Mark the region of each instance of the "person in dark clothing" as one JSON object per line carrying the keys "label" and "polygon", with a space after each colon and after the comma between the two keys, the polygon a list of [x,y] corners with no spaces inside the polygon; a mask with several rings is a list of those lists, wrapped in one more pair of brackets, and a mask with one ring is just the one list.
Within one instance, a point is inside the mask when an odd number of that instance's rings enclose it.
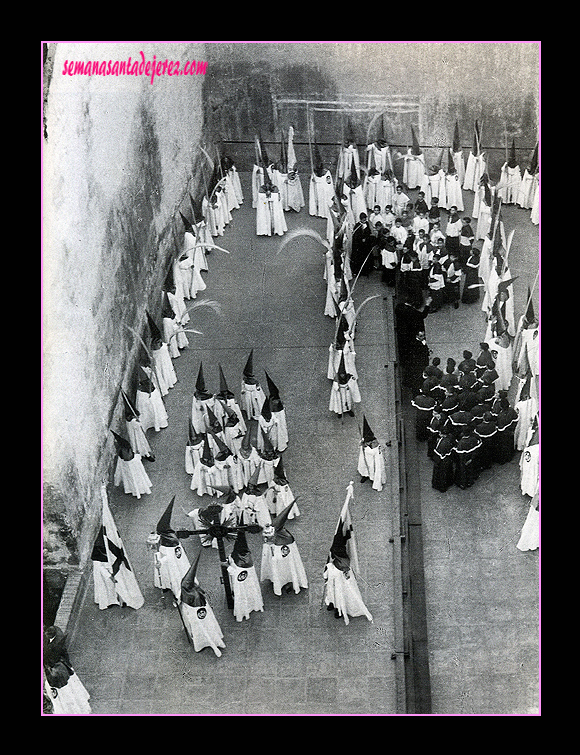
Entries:
{"label": "person in dark clothing", "polygon": [[418,197],[416,201],[414,207],[415,214],[424,213],[427,215],[429,209],[427,204],[425,200],[425,194],[422,190],[418,192]]}
{"label": "person in dark clothing", "polygon": [[359,221],[355,226],[353,230],[350,263],[352,272],[355,276],[359,274],[368,276],[373,268],[373,261],[371,252],[374,242],[374,238],[371,231],[366,213],[361,213],[359,217]]}
{"label": "person in dark clothing", "polygon": [[454,482],[455,478],[455,457],[454,453],[455,443],[455,439],[452,433],[448,432],[443,429],[433,451],[433,456],[432,487],[441,492],[446,492]]}
{"label": "person in dark clothing", "polygon": [[445,419],[439,407],[437,405],[432,412],[430,421],[427,427],[427,457],[434,460],[434,449],[441,436],[441,432],[443,428]]}
{"label": "person in dark clothing", "polygon": [[495,437],[497,433],[497,424],[492,414],[487,410],[483,416],[483,420],[475,424],[474,431],[481,441],[482,444],[479,451],[479,465],[482,470],[489,469],[492,465],[494,458]]}
{"label": "person in dark clothing", "polygon": [[417,334],[425,331],[425,320],[430,311],[431,297],[427,297],[424,302],[412,298],[407,296],[404,302],[397,304],[395,308],[395,326],[399,351],[399,356],[402,362],[407,361],[409,350]]}
{"label": "person in dark clothing", "polygon": [[478,453],[482,444],[480,439],[474,432],[470,426],[466,426],[463,430],[461,435],[455,447],[455,484],[462,489],[471,487],[479,475],[479,466]]}
{"label": "person in dark clothing", "polygon": [[424,380],[423,375],[424,369],[428,366],[429,362],[430,350],[427,344],[424,331],[419,331],[414,338],[410,342],[406,360],[403,364],[403,385],[411,390],[414,395],[418,393]]}
{"label": "person in dark clothing", "polygon": [[437,403],[435,399],[422,389],[420,393],[411,399],[411,404],[415,409],[415,437],[418,442],[422,442],[428,440],[429,436],[429,431],[428,429],[435,407],[436,409]]}
{"label": "person in dark clothing", "polygon": [[518,414],[511,406],[507,398],[503,396],[501,397],[499,411],[497,415],[497,431],[494,452],[494,462],[502,464],[512,461],[515,451],[515,429],[518,419]]}

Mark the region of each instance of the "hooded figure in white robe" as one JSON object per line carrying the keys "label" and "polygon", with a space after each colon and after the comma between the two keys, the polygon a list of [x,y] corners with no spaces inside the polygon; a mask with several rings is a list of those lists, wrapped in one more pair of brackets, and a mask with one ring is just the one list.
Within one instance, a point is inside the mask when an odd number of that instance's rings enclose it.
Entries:
{"label": "hooded figure in white robe", "polygon": [[[213,410],[216,416],[224,425],[224,433],[225,431],[225,424],[232,415],[232,412],[238,419],[238,423],[236,427],[236,436],[240,431],[242,435],[246,432],[246,425],[242,410],[237,401],[234,394],[229,388],[224,374],[221,365],[218,365],[220,386],[219,392],[215,394],[214,399]],[[228,440],[224,434],[224,440],[229,445]],[[229,426],[233,427],[232,422]]]}
{"label": "hooded figure in white robe", "polygon": [[[273,518],[281,513],[288,505],[296,499],[291,489],[285,474],[282,457],[280,458],[275,468],[273,480],[266,492],[266,501],[270,512]],[[296,502],[290,509],[287,518],[291,520],[300,515],[300,511]]]}
{"label": "hooded figure in white robe", "polygon": [[512,144],[509,157],[503,165],[501,169],[500,177],[497,187],[497,191],[504,204],[515,204],[517,201],[522,180],[521,169],[517,161],[515,146],[515,140],[512,140]]}
{"label": "hooded figure in white robe", "polygon": [[243,487],[247,486],[249,480],[261,463],[261,459],[255,446],[252,440],[252,428],[248,427],[240,445],[238,456],[238,460],[240,465],[243,482]]}
{"label": "hooded figure in white robe", "polygon": [[384,174],[388,170],[394,173],[392,158],[390,148],[386,140],[385,140],[381,121],[381,136],[374,142],[368,145],[366,149],[367,155],[367,173],[373,167],[377,169],[380,174]]}
{"label": "hooded figure in white robe", "polygon": [[453,206],[457,207],[458,211],[464,211],[464,206],[462,188],[460,178],[454,162],[452,153],[449,151],[447,172],[444,178],[445,190],[445,204],[443,206],[448,210]]}
{"label": "hooded figure in white robe", "polygon": [[134,453],[128,441],[111,430],[115,438],[115,442],[117,453],[117,458],[113,482],[114,486],[118,486],[122,485],[125,493],[130,494],[139,499],[144,495],[151,493],[152,483],[145,470],[139,454]]}
{"label": "hooded figure in white robe", "polygon": [[197,433],[194,428],[190,417],[188,420],[188,438],[184,452],[184,465],[186,473],[192,476],[203,452],[204,443],[205,437],[205,433]]}
{"label": "hooded figure in white robe", "polygon": [[235,196],[238,208],[242,204],[244,199],[242,186],[237,168],[232,158],[228,155],[222,155],[222,167],[229,177]]}
{"label": "hooded figure in white robe", "polygon": [[140,455],[141,458],[150,461],[155,461],[155,457],[148,440],[144,429],[141,423],[139,414],[122,388],[121,392],[125,406],[125,425],[127,433],[128,441],[134,453]]}
{"label": "hooded figure in white robe", "polygon": [[239,497],[239,501],[236,501],[237,508],[236,513],[239,524],[245,525],[256,524],[262,527],[268,526],[271,522],[272,517],[269,509],[266,495],[269,485],[267,481],[260,482],[261,465],[258,465],[250,477],[246,486]]}
{"label": "hooded figure in white robe", "polygon": [[337,176],[339,180],[346,181],[349,175],[352,171],[353,162],[358,173],[360,169],[360,158],[357,145],[353,135],[350,123],[348,126],[349,134],[345,140],[345,143],[340,147],[339,152],[337,166]]}
{"label": "hooded figure in white robe", "polygon": [[425,157],[421,150],[413,128],[411,125],[412,137],[412,147],[410,147],[404,157],[403,176],[403,182],[408,189],[421,188],[426,171],[425,166]]}
{"label": "hooded figure in white robe", "polygon": [[177,382],[177,377],[169,351],[167,343],[164,342],[161,332],[154,320],[148,312],[146,313],[151,340],[150,342],[151,350],[152,366],[156,376],[162,395],[166,395],[170,388],[174,387]]}
{"label": "hooded figure in white robe", "polygon": [[516,204],[525,209],[532,209],[534,203],[534,199],[538,188],[538,145],[536,145],[529,166],[525,169],[520,183],[516,200]]}
{"label": "hooded figure in white robe", "polygon": [[358,169],[353,158],[349,176],[345,179],[343,187],[343,193],[347,199],[347,209],[352,218],[352,225],[359,221],[361,214],[367,214],[367,206],[364,195],[363,186],[360,180]]}
{"label": "hooded figure in white robe", "polygon": [[263,530],[264,541],[262,548],[261,570],[260,575],[262,582],[267,580],[272,582],[274,594],[281,595],[283,590],[288,593],[292,591],[297,594],[303,589],[308,589],[308,580],[300,554],[294,537],[285,527],[289,514],[294,504],[293,500],[286,508],[272,520],[272,524]]}
{"label": "hooded figure in white robe", "polygon": [[329,558],[325,566],[323,574],[324,582],[324,602],[329,610],[333,610],[336,618],[342,617],[347,626],[351,617],[365,616],[372,623],[373,618],[364,602],[354,574],[351,568],[351,560],[347,552],[345,535],[341,532],[337,531],[334,537],[330,552]]}
{"label": "hooded figure in white robe", "polygon": [[386,472],[385,461],[382,448],[379,444],[364,415],[363,416],[363,426],[358,459],[357,470],[361,476],[361,481],[369,479],[374,490],[381,491],[386,482]]}
{"label": "hooded figure in white robe", "polygon": [[153,378],[145,373],[146,376],[139,383],[136,392],[136,409],[140,416],[141,423],[145,432],[150,429],[154,429],[157,433],[168,426],[168,415],[160,391],[156,387]]}
{"label": "hooded figure in white robe", "polygon": [[294,134],[294,128],[290,126],[288,132],[288,145],[286,159],[286,167],[285,190],[283,194],[283,209],[286,211],[292,210],[298,213],[305,205],[304,196],[293,142]]}
{"label": "hooded figure in white robe", "polygon": [[487,171],[485,154],[480,151],[481,141],[479,127],[476,119],[474,131],[474,143],[469,155],[467,161],[463,183],[463,189],[477,192],[481,178]]}
{"label": "hooded figure in white robe", "polygon": [[260,188],[258,193],[256,209],[256,234],[269,236],[276,235],[281,236],[288,230],[284,214],[282,198],[279,190],[270,179],[267,169],[265,171],[265,181]]}
{"label": "hooded figure in white robe", "polygon": [[539,492],[540,484],[540,446],[539,425],[537,417],[529,432],[529,436],[525,447],[520,456],[519,464],[520,470],[520,486],[522,494],[532,497],[536,496]]}
{"label": "hooded figure in white robe", "polygon": [[203,363],[200,361],[191,407],[191,422],[196,433],[201,434],[206,432],[207,428],[207,409],[213,410],[216,402],[213,394],[207,390],[203,370]]}
{"label": "hooded figure in white robe", "polygon": [[356,353],[354,347],[354,342],[350,334],[345,317],[339,312],[336,333],[336,337],[329,347],[329,352],[327,372],[327,379],[334,380],[339,370],[341,357],[343,357],[346,371],[351,374],[354,378],[358,379],[358,373],[356,367]]}
{"label": "hooded figure in white robe", "polygon": [[312,216],[327,218],[335,196],[335,188],[333,178],[329,170],[325,168],[317,145],[314,145],[313,167],[309,184],[309,214]]}
{"label": "hooded figure in white robe", "polygon": [[252,555],[248,545],[244,530],[239,530],[231,553],[228,559],[227,569],[234,600],[234,616],[238,622],[249,619],[252,612],[263,612],[264,606],[260,585],[254,564]]}
{"label": "hooded figure in white robe", "polygon": [[[465,164],[463,158],[463,152],[461,146],[458,123],[456,122],[454,132],[453,143],[450,155],[460,186],[462,187],[465,176]],[[451,161],[448,165],[451,166]],[[450,172],[448,167],[448,173]]]}
{"label": "hooded figure in white robe", "polygon": [[175,531],[171,526],[171,520],[175,498],[174,496],[158,522],[155,533],[151,533],[147,540],[148,546],[154,551],[154,586],[163,590],[170,590],[178,601],[181,589],[181,582],[190,567],[190,561]]}
{"label": "hooded figure in white robe", "polygon": [[539,533],[540,525],[539,502],[539,495],[536,493],[531,502],[526,519],[522,528],[518,542],[516,546],[520,551],[526,551],[537,550],[539,547]]}
{"label": "hooded figure in white robe", "polygon": [[44,688],[52,707],[52,714],[57,715],[88,715],[92,713],[90,702],[90,695],[73,669],[61,660],[51,667],[45,667]]}
{"label": "hooded figure in white robe", "polygon": [[201,549],[194,562],[182,579],[178,609],[180,610],[184,625],[196,652],[209,646],[218,658],[222,655],[221,649],[225,648],[224,635],[208,600],[206,592],[199,585],[196,574],[201,553]]}
{"label": "hooded figure in white robe", "polygon": [[101,610],[105,609],[112,605],[127,606],[136,610],[142,607],[144,603],[144,599],[123,544],[118,532],[108,505],[104,501],[103,506],[103,523],[100,528],[92,549],[91,558],[93,566],[94,600]]}
{"label": "hooded figure in white robe", "polygon": [[43,654],[44,690],[51,704],[53,715],[91,715],[90,695],[84,686],[73,668],[66,646],[66,636],[58,626],[49,626],[44,629],[43,644]]}
{"label": "hooded figure in white robe", "polygon": [[361,403],[361,396],[358,385],[357,379],[346,371],[345,365],[344,354],[342,354],[339,364],[339,369],[332,382],[329,406],[329,410],[340,416],[346,413],[354,417],[354,403]]}
{"label": "hooded figure in white robe", "polygon": [[196,491],[199,496],[208,495],[216,495],[216,486],[222,484],[224,479],[223,470],[216,462],[210,444],[207,432],[204,439],[204,446],[198,462],[194,469],[190,485],[190,489]]}
{"label": "hooded figure in white robe", "polygon": [[241,384],[240,405],[245,414],[247,419],[258,419],[265,399],[265,394],[260,384],[254,375],[253,368],[253,349],[252,349],[244,367]]}
{"label": "hooded figure in white robe", "polygon": [[269,407],[273,424],[272,430],[269,434],[270,439],[275,450],[282,453],[287,448],[289,439],[285,406],[281,399],[279,389],[272,379],[269,374],[265,371],[266,378],[269,394]]}

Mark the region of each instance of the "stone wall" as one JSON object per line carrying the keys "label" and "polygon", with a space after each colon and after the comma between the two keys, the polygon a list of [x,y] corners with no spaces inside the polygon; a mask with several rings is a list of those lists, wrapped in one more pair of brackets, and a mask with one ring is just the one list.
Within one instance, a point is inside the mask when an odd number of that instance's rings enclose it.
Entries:
{"label": "stone wall", "polygon": [[202,44],[66,44],[50,45],[46,63],[51,74],[45,94],[43,161],[43,411],[45,566],[66,566],[85,562],[100,513],[100,485],[112,476],[114,453],[111,431],[120,429],[122,416],[120,392],[130,378],[141,345],[132,331],[144,332],[146,308],[156,315],[161,307],[160,291],[172,256],[176,253],[175,230],[183,230],[177,209],[189,206],[188,191],[198,196],[201,184],[199,143],[203,132],[202,76],[158,77],[152,82],[145,76],[64,75],[65,61],[142,61],[141,50],[148,61],[168,59],[174,61],[206,60]]}
{"label": "stone wall", "polygon": [[377,112],[383,111],[384,138],[401,149],[410,145],[412,124],[429,161],[439,158],[442,146],[451,145],[456,120],[466,157],[472,144],[475,118],[479,120],[492,178],[497,176],[505,158],[505,148],[514,138],[519,159],[526,165],[538,139],[539,108],[539,43],[493,43],[347,43],[206,44],[209,68],[204,82],[207,124],[226,141],[232,141],[240,170],[250,169],[254,157],[253,138],[259,129],[268,149],[278,158],[280,131],[294,125],[297,156],[303,174],[310,168],[305,100],[322,101],[319,109],[311,109],[311,122],[324,161],[332,171],[336,165],[337,145],[350,122],[360,147],[377,136]]}

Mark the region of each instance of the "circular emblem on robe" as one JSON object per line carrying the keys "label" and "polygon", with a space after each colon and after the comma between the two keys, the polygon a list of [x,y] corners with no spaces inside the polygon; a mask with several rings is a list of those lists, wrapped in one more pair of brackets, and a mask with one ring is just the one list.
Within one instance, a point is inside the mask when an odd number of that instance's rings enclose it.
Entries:
{"label": "circular emblem on robe", "polygon": [[528,462],[531,460],[531,453],[528,451],[526,451],[524,455],[524,459],[527,463]]}
{"label": "circular emblem on robe", "polygon": [[203,619],[206,617],[207,613],[206,609],[204,608],[198,608],[197,612],[197,616],[199,619]]}
{"label": "circular emblem on robe", "polygon": [[180,547],[176,547],[175,550],[175,552],[176,558],[180,558],[182,554],[182,551]]}
{"label": "circular emblem on robe", "polygon": [[281,549],[281,553],[283,557],[286,557],[290,552],[290,550],[288,546],[287,545],[283,545]]}
{"label": "circular emblem on robe", "polygon": [[247,571],[243,571],[238,574],[237,579],[239,581],[244,581],[247,577],[248,573]]}

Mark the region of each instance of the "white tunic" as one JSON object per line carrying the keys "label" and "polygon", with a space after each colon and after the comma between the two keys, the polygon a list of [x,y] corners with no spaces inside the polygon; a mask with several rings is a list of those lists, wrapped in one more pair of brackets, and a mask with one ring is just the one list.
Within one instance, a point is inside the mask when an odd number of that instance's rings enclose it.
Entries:
{"label": "white tunic", "polygon": [[137,418],[133,418],[130,420],[126,420],[126,425],[128,440],[133,451],[143,457],[152,457],[152,450],[139,419]]}
{"label": "white tunic", "polygon": [[53,708],[53,713],[57,715],[87,715],[93,713],[89,702],[90,695],[80,680],[75,671],[69,678],[66,685],[60,688],[51,687],[48,681],[45,678],[45,689],[51,701]]}
{"label": "white tunic", "polygon": [[382,449],[379,445],[372,447],[362,443],[359,452],[359,456],[357,470],[361,476],[370,478],[372,482],[372,488],[380,492],[386,482],[386,473],[385,462]]}
{"label": "white tunic", "polygon": [[321,177],[313,173],[310,178],[309,201],[309,215],[327,218],[329,213],[329,208],[331,207],[335,191],[334,186],[330,172],[326,171]]}
{"label": "white tunic", "polygon": [[446,201],[445,208],[449,210],[452,206],[456,206],[459,211],[464,211],[464,205],[461,185],[461,181],[457,173],[453,174],[447,174],[445,177],[445,191]]}
{"label": "white tunic", "polygon": [[268,193],[260,191],[257,198],[256,215],[256,234],[269,236],[276,235],[282,236],[287,230],[287,225],[284,216],[284,214],[280,192],[274,191]]}
{"label": "white tunic", "polygon": [[477,156],[470,152],[467,162],[463,183],[463,189],[476,192],[479,187],[479,183],[481,178],[486,171],[486,165],[485,154],[481,153]]}
{"label": "white tunic", "polygon": [[522,451],[519,462],[520,470],[520,485],[522,494],[534,497],[539,491],[539,444],[535,444],[527,447]]}
{"label": "white tunic", "polygon": [[168,415],[166,410],[159,390],[154,390],[150,393],[139,389],[136,393],[136,408],[139,413],[142,426],[145,432],[152,428],[157,432],[168,426]]}
{"label": "white tunic", "polygon": [[220,626],[210,605],[206,603],[204,606],[193,607],[185,603],[181,602],[180,607],[181,613],[188,633],[192,640],[195,652],[198,652],[207,647],[211,647],[217,657],[221,657],[222,654],[220,649],[226,647],[223,638],[224,636]]}
{"label": "white tunic", "polygon": [[262,388],[259,383],[255,384],[250,384],[246,383],[242,380],[241,386],[240,401],[241,410],[245,412],[248,419],[257,419],[260,415],[265,399],[265,395]]}
{"label": "white tunic", "polygon": [[502,167],[500,177],[497,188],[498,194],[501,198],[503,203],[508,204],[513,204],[517,202],[520,186],[522,179],[520,166],[518,164],[513,168],[509,167],[506,161]]}
{"label": "white tunic", "polygon": [[181,545],[173,546],[169,546],[159,545],[158,551],[154,552],[154,586],[161,589],[170,589],[175,597],[179,600],[181,592],[181,582],[190,567],[190,563],[187,554]]}
{"label": "white tunic", "polygon": [[420,188],[425,174],[425,159],[423,154],[416,155],[412,154],[410,147],[404,157],[403,178],[403,182],[409,189]]}
{"label": "white tunic", "polygon": [[265,542],[262,549],[261,571],[260,575],[262,581],[268,580],[272,582],[273,590],[276,595],[282,595],[282,588],[291,583],[294,593],[298,594],[302,588],[308,588],[308,580],[298,548],[295,542],[288,544],[281,545]]}
{"label": "white tunic", "polygon": [[248,567],[238,567],[230,556],[227,570],[230,577],[230,582],[234,598],[234,615],[237,621],[241,621],[245,619],[249,619],[252,611],[263,612],[264,608],[260,586],[256,571],[254,566]]}
{"label": "white tunic", "polygon": [[135,454],[132,460],[127,461],[118,457],[114,477],[114,486],[123,485],[124,492],[132,495],[139,499],[143,495],[151,493],[152,483],[145,470],[139,454]]}
{"label": "white tunic", "polygon": [[519,550],[524,551],[537,550],[539,547],[539,535],[540,521],[539,510],[532,504],[531,504],[525,521],[521,531],[520,537],[516,546]]}
{"label": "white tunic", "polygon": [[353,409],[354,403],[361,403],[361,395],[358,386],[357,378],[351,377],[346,384],[342,385],[335,379],[332,385],[329,406],[329,410],[334,412],[340,415]]}
{"label": "white tunic", "polygon": [[324,595],[324,601],[326,605],[333,605],[348,626],[350,617],[365,616],[370,622],[374,620],[365,605],[352,569],[346,574],[329,561],[326,565],[323,574],[325,582]]}

